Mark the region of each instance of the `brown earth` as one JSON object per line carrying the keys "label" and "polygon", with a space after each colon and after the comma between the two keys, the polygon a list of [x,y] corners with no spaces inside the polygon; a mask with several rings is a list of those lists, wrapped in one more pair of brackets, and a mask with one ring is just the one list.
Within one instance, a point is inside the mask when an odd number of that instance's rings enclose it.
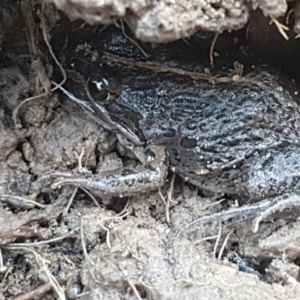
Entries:
{"label": "brown earth", "polygon": [[[2,204],[0,208],[0,280],[1,284],[0,299],[109,299],[300,299],[299,270],[299,222],[278,225],[278,229],[270,230],[270,224],[263,224],[256,235],[251,232],[250,223],[238,224],[232,232],[227,228],[196,228],[180,237],[175,236],[183,226],[201,215],[218,211],[224,207],[213,198],[202,197],[197,189],[176,178],[171,203],[168,198],[171,180],[159,191],[126,199],[95,199],[82,190],[69,187],[37,194],[30,193],[30,186],[37,178],[49,170],[78,170],[78,154],[84,149],[83,166],[90,170],[108,170],[121,166],[123,162],[115,148],[115,138],[97,124],[75,104],[54,91],[50,81],[57,78],[57,65],[51,56],[49,45],[53,47],[56,56],[61,59],[60,51],[70,42],[85,41],[88,36],[105,29],[100,26],[91,27],[79,21],[72,22],[49,3],[44,5],[41,1],[28,0],[20,2],[6,0],[0,4],[0,87],[0,187]],[[283,1],[203,1],[205,8],[196,1],[192,11],[190,1],[179,1],[176,5],[169,1],[105,1],[95,9],[86,2],[55,0],[59,7],[91,23],[111,23],[113,17],[123,18],[139,38],[157,43],[185,37],[201,29],[220,32],[246,27],[242,30],[231,34],[225,33],[219,36],[213,52],[215,60],[226,60],[231,66],[236,59],[246,67],[256,63],[272,65],[299,82],[299,41],[294,39],[298,26],[294,2],[287,4]],[[166,46],[169,50],[192,46],[199,40],[206,44],[199,51],[209,63],[209,52],[214,34],[200,35]],[[287,23],[289,40],[285,40],[274,25],[269,26],[268,21],[260,12],[252,13],[253,8],[258,8],[267,16],[275,18],[291,13]],[[246,265],[247,273],[240,271],[231,257]],[[227,207],[236,205],[236,201],[226,199]],[[69,209],[67,204],[73,196],[73,201]],[[177,22],[180,14],[182,22]],[[150,49],[150,44],[142,46]],[[225,251],[220,250],[224,243]],[[285,19],[278,20],[285,24]]]}

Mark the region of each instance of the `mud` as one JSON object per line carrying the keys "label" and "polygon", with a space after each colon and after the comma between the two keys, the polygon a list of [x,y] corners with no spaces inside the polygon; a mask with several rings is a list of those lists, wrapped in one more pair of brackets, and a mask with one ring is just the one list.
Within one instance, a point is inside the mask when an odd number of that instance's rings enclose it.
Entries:
{"label": "mud", "polygon": [[[1,248],[0,265],[1,299],[119,299],[256,299],[300,299],[299,270],[299,220],[263,224],[257,234],[252,233],[250,221],[223,228],[196,227],[178,238],[177,234],[182,226],[200,216],[237,206],[236,199],[206,197],[194,187],[177,178],[171,190],[171,175],[162,190],[129,198],[97,199],[83,190],[69,187],[32,194],[31,189],[38,177],[50,170],[72,170],[76,172],[94,172],[111,169],[134,162],[132,158],[124,159],[115,137],[100,126],[75,104],[60,93],[50,91],[51,81],[61,81],[60,70],[52,59],[43,34],[43,29],[59,61],[64,62],[64,51],[67,46],[81,44],[92,39],[95,34],[109,35],[115,28],[91,27],[79,21],[72,22],[47,3],[45,11],[39,1],[23,1],[22,6],[16,1],[3,1],[0,7],[1,16],[0,87],[0,200],[0,244]],[[268,64],[299,83],[299,40],[285,41],[275,27],[270,27],[261,13],[253,16],[254,24],[250,22],[247,30],[220,36],[213,52],[215,61],[226,61],[226,71],[237,60],[246,68],[251,68],[253,64]],[[182,40],[170,45],[156,47],[157,55],[164,62],[164,52],[181,56],[189,51],[194,54],[189,57],[201,56],[206,63],[204,67],[210,68],[209,51],[214,35],[208,33],[195,35],[188,40]],[[240,257],[234,261],[239,263],[241,269],[250,273],[240,272],[237,264],[232,262],[236,254]],[[129,43],[131,48],[141,55],[135,44]],[[141,44],[144,49],[151,49],[151,44]],[[23,99],[41,95],[24,103]],[[272,48],[272,53],[264,51]],[[294,22],[289,23],[291,30]]]}

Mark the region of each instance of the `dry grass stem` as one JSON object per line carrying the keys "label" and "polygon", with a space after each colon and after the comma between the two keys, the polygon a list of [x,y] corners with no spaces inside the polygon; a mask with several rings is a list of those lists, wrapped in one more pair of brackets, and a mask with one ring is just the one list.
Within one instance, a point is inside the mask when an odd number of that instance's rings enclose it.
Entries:
{"label": "dry grass stem", "polygon": [[219,223],[219,230],[217,238],[215,244],[213,254],[213,259],[217,258],[216,257],[217,248],[222,234],[222,225],[220,221]]}
{"label": "dry grass stem", "polygon": [[228,240],[230,236],[233,231],[232,229],[227,235],[223,243],[218,256],[218,260],[221,261],[222,256],[224,252],[224,250],[227,244]]}
{"label": "dry grass stem", "polygon": [[41,268],[41,269],[46,275],[53,289],[57,295],[59,300],[66,300],[66,297],[64,292],[62,288],[56,279],[51,273],[48,267],[47,268],[47,264],[51,264],[49,263],[51,262],[45,259],[35,251],[32,249],[27,247],[11,246],[5,246],[5,249],[11,250],[28,252],[34,255],[35,258],[37,263]]}
{"label": "dry grass stem", "polygon": [[274,23],[278,30],[281,35],[282,35],[284,39],[289,40],[289,38],[286,32],[287,31],[290,29],[286,26],[280,23],[276,18],[272,17],[271,18],[270,25]]}
{"label": "dry grass stem", "polygon": [[128,282],[132,289],[138,300],[142,300],[142,299],[138,291],[133,283],[128,279]]}
{"label": "dry grass stem", "polygon": [[94,265],[94,263],[91,259],[87,252],[87,251],[84,239],[84,235],[83,228],[82,219],[81,217],[80,226],[80,235],[81,237],[82,247],[85,259],[87,259],[90,264],[93,265]]}
{"label": "dry grass stem", "polygon": [[214,37],[211,44],[210,51],[209,56],[210,54],[210,64],[213,65],[214,61],[214,51],[215,45],[220,33],[218,32],[217,32]]}
{"label": "dry grass stem", "polygon": [[38,246],[48,244],[54,242],[60,241],[66,238],[67,237],[71,236],[72,234],[80,229],[81,228],[77,227],[66,234],[62,236],[51,239],[46,240],[37,242],[29,243],[12,243],[7,246],[12,247],[27,247]]}
{"label": "dry grass stem", "polygon": [[[51,92],[55,91],[65,83],[67,78],[66,73],[64,69],[56,57],[49,42],[47,28],[46,21],[43,15],[41,14],[40,13],[41,25],[44,40],[48,48],[48,50],[53,59],[59,68],[63,77],[62,81],[56,86],[55,87],[51,89]],[[13,120],[16,128],[19,128],[20,126],[18,123],[17,118],[20,107],[24,105],[26,103],[33,100],[38,99],[45,96],[48,96],[48,93],[43,93],[38,95],[24,99],[13,111]]]}
{"label": "dry grass stem", "polygon": [[52,291],[52,287],[51,283],[47,283],[43,285],[42,285],[35,289],[22,295],[16,297],[14,300],[25,300],[38,299],[42,299],[42,296],[49,292],[51,289]]}
{"label": "dry grass stem", "polygon": [[136,41],[128,36],[125,31],[125,27],[123,22],[121,19],[120,22],[121,25],[118,24],[116,20],[115,22],[115,26],[119,28],[121,28],[122,32],[122,33],[125,37],[127,39],[136,46],[145,57],[146,59],[149,56]]}

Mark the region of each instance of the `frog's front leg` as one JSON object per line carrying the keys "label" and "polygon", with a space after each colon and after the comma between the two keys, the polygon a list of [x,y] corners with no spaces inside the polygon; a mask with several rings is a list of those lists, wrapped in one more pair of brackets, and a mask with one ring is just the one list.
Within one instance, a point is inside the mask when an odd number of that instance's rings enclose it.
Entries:
{"label": "frog's front leg", "polygon": [[54,189],[60,186],[66,185],[70,185],[78,187],[82,187],[92,192],[95,196],[104,197],[120,197],[131,196],[137,193],[145,192],[157,189],[161,187],[164,184],[168,168],[168,163],[164,147],[152,145],[146,148],[145,153],[146,160],[144,164],[134,167],[127,167],[109,171],[105,171],[98,174],[81,175],[77,175],[72,172],[54,171],[45,174],[37,181],[41,183],[50,179],[55,179],[55,182],[50,187]]}

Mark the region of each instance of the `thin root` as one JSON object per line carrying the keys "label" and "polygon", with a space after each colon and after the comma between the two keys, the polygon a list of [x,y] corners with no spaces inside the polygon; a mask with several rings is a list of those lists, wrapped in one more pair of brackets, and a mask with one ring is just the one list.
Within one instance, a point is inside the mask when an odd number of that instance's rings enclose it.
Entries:
{"label": "thin root", "polygon": [[272,17],[271,16],[270,26],[273,22],[277,28],[279,32],[283,37],[284,39],[289,40],[289,38],[286,32],[287,31],[290,29],[286,26],[280,23],[276,18]]}
{"label": "thin root", "polygon": [[221,261],[222,256],[225,248],[227,244],[228,240],[230,236],[233,231],[232,229],[227,235],[223,243],[218,256],[218,261]]}
{"label": "thin root", "polygon": [[34,255],[35,258],[37,263],[41,268],[42,271],[44,271],[48,279],[50,284],[57,295],[59,300],[66,300],[66,297],[64,292],[61,286],[58,282],[57,280],[52,274],[46,264],[50,264],[50,262],[45,259],[39,254],[34,250],[28,247],[10,246],[5,246],[4,248],[9,250],[22,251],[28,252]]}
{"label": "thin root", "polygon": [[142,299],[138,291],[133,283],[128,279],[129,280],[127,280],[132,289],[138,300],[142,300]]}
{"label": "thin root", "polygon": [[65,208],[63,212],[64,217],[65,216],[67,215],[72,204],[77,193],[78,189],[78,187],[76,187],[73,192],[68,202],[66,207]]}
{"label": "thin root", "polygon": [[[55,62],[59,68],[63,77],[62,81],[56,86],[50,90],[52,92],[56,90],[63,85],[66,81],[67,77],[66,73],[64,69],[56,57],[49,42],[47,30],[46,20],[42,14],[40,14],[42,33],[43,31],[43,37],[46,44],[48,48],[50,54]],[[38,95],[24,99],[13,111],[13,120],[16,128],[20,128],[21,125],[18,123],[17,118],[20,107],[24,105],[26,103],[33,100],[38,99],[45,96],[48,96],[48,93],[43,93]]]}
{"label": "thin root", "polygon": [[51,283],[46,283],[33,290],[17,297],[13,299],[16,300],[24,300],[39,299],[44,295],[50,291],[51,289],[52,291],[52,287]]}
{"label": "thin root", "polygon": [[175,202],[172,199],[174,191],[174,187],[175,177],[176,176],[175,173],[173,173],[170,185],[170,187],[167,193],[166,208],[166,220],[168,224],[171,222],[170,217],[170,206],[171,202]]}
{"label": "thin root", "polygon": [[220,221],[219,223],[219,230],[217,238],[215,244],[213,253],[213,257],[215,260],[216,256],[217,249],[222,233],[222,225]]}
{"label": "thin root", "polygon": [[9,247],[29,247],[38,246],[60,241],[66,238],[67,237],[71,236],[72,234],[80,229],[81,228],[77,227],[66,234],[62,236],[51,239],[41,241],[37,242],[29,243],[13,243],[9,244]]}
{"label": "thin root", "polygon": [[80,225],[80,235],[81,237],[82,247],[85,259],[87,259],[91,265],[94,265],[94,263],[91,259],[87,252],[86,246],[85,243],[84,238],[83,227],[82,220],[81,218]]}
{"label": "thin root", "polygon": [[213,65],[214,59],[214,50],[216,42],[220,33],[218,31],[215,35],[211,44],[210,51],[210,64]]}
{"label": "thin root", "polygon": [[118,24],[116,20],[115,23],[116,27],[120,28],[121,27],[122,32],[125,37],[126,38],[137,47],[146,58],[149,56],[141,47],[136,41],[131,38],[126,34],[124,24],[122,20],[120,20],[121,25]]}
{"label": "thin root", "polygon": [[41,204],[33,200],[24,198],[19,196],[6,194],[1,194],[0,197],[1,200],[4,200],[14,205],[19,207],[24,206],[25,203],[26,205],[25,209],[26,208],[31,208],[35,206],[39,207],[40,208],[46,208],[46,205]]}

